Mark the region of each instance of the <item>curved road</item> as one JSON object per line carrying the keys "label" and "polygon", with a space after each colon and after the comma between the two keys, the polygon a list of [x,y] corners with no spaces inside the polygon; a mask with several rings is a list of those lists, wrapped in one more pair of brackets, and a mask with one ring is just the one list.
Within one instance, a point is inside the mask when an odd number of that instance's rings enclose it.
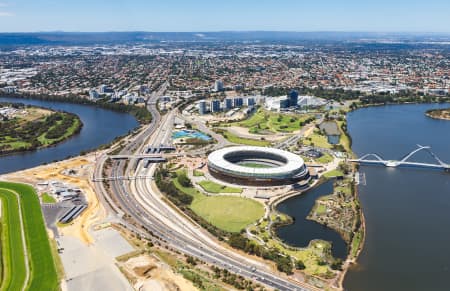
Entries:
{"label": "curved road", "polygon": [[[193,221],[170,206],[152,180],[139,179],[131,181],[112,181],[110,194],[106,191],[102,182],[95,183],[96,190],[112,211],[119,214],[126,214],[128,219],[121,220],[126,226],[146,237],[154,240],[158,239],[162,244],[169,246],[181,252],[248,278],[252,279],[270,287],[281,290],[316,290],[299,282],[292,281],[281,275],[276,274],[263,264],[236,253],[224,247]],[[153,117],[152,122],[130,141],[130,142],[119,154],[142,153],[148,139],[148,145],[157,145],[169,142],[175,111],[168,113],[162,118],[156,108],[156,100],[165,91],[166,83],[160,90],[151,96],[148,103],[148,108]],[[142,167],[142,163],[136,164],[130,162],[125,170],[125,161],[117,161],[113,163],[111,176],[142,175],[153,176],[157,166],[153,164],[146,169]],[[95,171],[95,177],[101,177],[106,156],[102,156],[97,163]]]}

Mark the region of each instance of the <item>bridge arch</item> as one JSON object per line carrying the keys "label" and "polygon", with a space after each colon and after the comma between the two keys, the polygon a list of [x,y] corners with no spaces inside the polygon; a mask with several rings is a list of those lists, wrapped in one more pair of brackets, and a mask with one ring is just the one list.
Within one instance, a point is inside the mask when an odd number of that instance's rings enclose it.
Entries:
{"label": "bridge arch", "polygon": [[359,160],[364,160],[368,157],[373,157],[376,159],[374,160],[383,161],[385,160],[377,154],[373,153],[369,153],[371,154],[367,154],[358,159]]}
{"label": "bridge arch", "polygon": [[427,146],[422,146],[418,145],[418,148],[412,151],[401,159],[399,162],[400,163],[408,162],[406,161],[412,157],[412,156],[421,151],[424,150],[432,156],[434,160],[438,162],[438,164],[443,165],[447,165],[439,159],[431,150],[431,147]]}

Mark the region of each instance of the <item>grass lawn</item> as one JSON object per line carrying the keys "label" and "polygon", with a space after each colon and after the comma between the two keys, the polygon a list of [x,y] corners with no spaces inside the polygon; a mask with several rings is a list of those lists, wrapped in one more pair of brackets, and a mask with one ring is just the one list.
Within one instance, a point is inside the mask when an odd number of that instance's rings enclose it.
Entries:
{"label": "grass lawn", "polygon": [[194,198],[190,206],[193,211],[213,225],[220,229],[231,232],[238,232],[250,224],[255,222],[264,215],[264,209],[263,205],[256,201],[246,198],[227,196],[207,196],[201,193],[194,188],[182,187],[175,178],[173,181],[174,185],[180,190]]}
{"label": "grass lawn", "polygon": [[208,180],[204,180],[199,182],[199,185],[206,191],[212,193],[242,193],[242,189],[234,187],[231,187],[223,185],[222,185]]}
{"label": "grass lawn", "polygon": [[[50,145],[56,143],[65,139],[73,135],[80,125],[80,120],[77,118],[75,118],[73,123],[72,124],[66,131],[63,135],[58,138],[54,139],[50,139],[46,138],[46,136],[47,132],[44,133],[36,139],[43,145]],[[50,130],[62,123],[62,121],[58,121],[56,125],[55,125],[48,130]]]}
{"label": "grass lawn", "polygon": [[52,204],[57,202],[55,198],[47,193],[43,193],[41,197],[43,203],[48,203]]}
{"label": "grass lawn", "polygon": [[198,170],[194,170],[193,175],[197,177],[202,176],[204,176],[204,173],[203,172]]}
{"label": "grass lawn", "polygon": [[326,178],[330,178],[340,176],[344,176],[344,173],[342,171],[338,170],[331,170],[331,171],[324,173],[323,177],[324,176]]}
{"label": "grass lawn", "polygon": [[349,138],[342,129],[341,127],[344,122],[342,121],[337,121],[340,132],[341,130],[340,143],[345,149],[348,153],[350,153],[352,152],[351,147],[351,142]]}
{"label": "grass lawn", "polygon": [[262,131],[281,132],[292,132],[298,130],[302,127],[300,124],[312,116],[307,114],[303,115],[295,114],[278,113],[266,111],[262,109],[260,109],[255,113],[248,119],[244,121],[236,123],[233,125],[249,128],[249,132],[257,134]]}
{"label": "grass lawn", "polygon": [[328,143],[327,137],[321,134],[317,131],[316,131],[303,140],[303,143],[306,145],[313,145],[317,147],[323,148],[330,149],[333,147],[330,143]]}
{"label": "grass lawn", "polygon": [[318,204],[317,208],[316,209],[316,213],[319,215],[321,215],[325,213],[326,211],[326,206],[322,204]]}
{"label": "grass lawn", "polygon": [[224,131],[223,134],[225,138],[229,141],[233,143],[248,145],[253,146],[269,146],[270,144],[270,142],[263,140],[250,139],[246,138],[242,138],[227,131]]}
{"label": "grass lawn", "polygon": [[9,190],[0,188],[0,194],[2,210],[1,225],[1,256],[2,261],[1,268],[2,272],[1,283],[1,290],[21,290],[25,283],[26,275],[26,267],[23,249],[23,242],[21,233],[19,211],[19,203],[14,193]]}
{"label": "grass lawn", "polygon": [[320,157],[320,158],[314,160],[317,162],[321,164],[326,164],[332,162],[334,159],[330,154],[326,153],[325,154]]}
{"label": "grass lawn", "polygon": [[363,235],[362,231],[358,231],[355,235],[352,241],[352,247],[351,245],[352,251],[352,256],[355,257],[360,246],[361,241],[363,237]]}
{"label": "grass lawn", "polygon": [[58,290],[58,277],[50,243],[45,226],[43,216],[41,210],[38,196],[32,187],[28,185],[15,183],[4,182],[0,182],[0,188],[7,189],[15,192],[19,194],[22,211],[27,248],[30,262],[30,279],[27,286],[27,290]]}
{"label": "grass lawn", "polygon": [[241,166],[252,168],[271,168],[272,166],[264,164],[248,162],[239,164]]}

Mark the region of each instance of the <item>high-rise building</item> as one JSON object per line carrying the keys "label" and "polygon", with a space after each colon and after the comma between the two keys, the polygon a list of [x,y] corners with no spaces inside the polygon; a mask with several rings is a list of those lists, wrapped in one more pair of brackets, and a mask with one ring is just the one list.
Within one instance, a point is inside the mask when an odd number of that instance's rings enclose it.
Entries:
{"label": "high-rise building", "polygon": [[248,107],[256,105],[255,104],[255,98],[253,97],[248,97],[246,100],[246,104]]}
{"label": "high-rise building", "polygon": [[99,98],[99,95],[97,91],[95,90],[90,90],[89,93],[89,95],[91,99],[95,99]]}
{"label": "high-rise building", "polygon": [[215,99],[210,102],[210,106],[211,112],[219,112],[221,110],[220,105],[220,100]]}
{"label": "high-rise building", "polygon": [[198,110],[200,115],[202,115],[206,114],[206,102],[205,100],[201,100],[200,102],[199,100],[198,106]]}
{"label": "high-rise building", "polygon": [[225,109],[226,110],[231,110],[233,107],[233,100],[229,98],[226,98],[224,101],[225,107],[224,105]]}
{"label": "high-rise building", "polygon": [[235,97],[237,98],[233,98],[233,107],[242,107],[243,105],[243,98],[241,97]]}
{"label": "high-rise building", "polygon": [[289,106],[297,106],[298,104],[298,92],[295,90],[291,90],[289,94],[288,93],[289,101]]}
{"label": "high-rise building", "polygon": [[289,102],[291,102],[289,98],[285,97],[279,99],[280,104],[279,107],[280,109],[284,109],[289,107],[291,103]]}
{"label": "high-rise building", "polygon": [[114,93],[114,90],[106,85],[101,85],[100,88],[100,92],[101,94]]}
{"label": "high-rise building", "polygon": [[216,92],[223,91],[224,87],[223,82],[220,80],[216,80],[214,85],[214,89]]}

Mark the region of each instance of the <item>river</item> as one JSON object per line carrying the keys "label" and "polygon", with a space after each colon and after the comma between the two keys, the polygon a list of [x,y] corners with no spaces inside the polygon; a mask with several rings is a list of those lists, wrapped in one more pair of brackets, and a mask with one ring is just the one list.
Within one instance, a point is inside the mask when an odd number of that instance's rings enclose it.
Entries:
{"label": "river", "polygon": [[[357,265],[348,272],[344,283],[345,289],[353,291],[406,290],[450,290],[450,173],[436,170],[407,168],[387,168],[379,166],[362,166],[360,170],[366,177],[366,185],[359,185],[359,193],[366,221],[366,241]],[[347,118],[349,132],[353,140],[353,151],[359,156],[368,153],[377,153],[386,159],[399,159],[415,148],[417,144],[432,146],[432,151],[446,163],[450,163],[450,122],[428,118],[423,114],[427,109],[448,107],[448,104],[415,104],[413,105],[393,105],[360,109],[350,113]],[[418,161],[432,161],[426,152],[421,152],[412,159]]]}
{"label": "river", "polygon": [[277,235],[287,244],[298,247],[307,247],[310,241],[314,239],[320,239],[332,242],[332,255],[339,258],[345,259],[347,254],[347,246],[345,242],[337,232],[314,221],[306,219],[314,205],[316,200],[321,196],[328,195],[333,193],[333,180],[329,180],[313,188],[298,196],[295,196],[282,202],[277,206],[277,210],[290,216],[294,219],[294,223],[276,228]]}
{"label": "river", "polygon": [[42,164],[64,159],[70,156],[76,156],[82,151],[94,149],[103,144],[107,144],[119,136],[126,134],[132,130],[139,124],[134,117],[126,113],[120,113],[91,106],[49,101],[45,101],[16,98],[6,98],[0,97],[0,102],[16,102],[48,108],[56,110],[62,110],[73,113],[79,116],[83,123],[83,127],[80,133],[65,141],[53,147],[42,149],[35,151],[14,154],[0,157],[0,174],[16,171],[37,166]]}

